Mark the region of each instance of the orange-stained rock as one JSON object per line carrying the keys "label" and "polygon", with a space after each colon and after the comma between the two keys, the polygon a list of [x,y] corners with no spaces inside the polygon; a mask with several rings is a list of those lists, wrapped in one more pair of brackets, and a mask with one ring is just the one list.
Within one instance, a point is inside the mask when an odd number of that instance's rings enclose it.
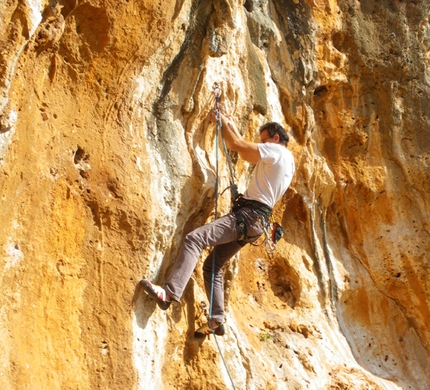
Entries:
{"label": "orange-stained rock", "polygon": [[[426,2],[286,0],[202,1],[14,1],[4,2],[0,9],[0,281],[0,388],[5,389],[231,389],[272,389],[425,389],[430,387],[430,288],[428,284],[430,239],[429,169],[430,147],[430,15]],[[263,246],[247,246],[226,267],[227,332],[223,338],[193,339],[194,330],[207,320],[208,304],[203,288],[201,266],[197,267],[181,301],[164,313],[137,286],[143,276],[161,283],[177,255],[185,233],[213,219],[216,160],[215,129],[208,119],[214,104],[213,83],[222,87],[222,106],[248,140],[257,141],[258,127],[266,121],[279,121],[289,130],[297,171],[291,187],[274,210],[274,217],[286,230],[273,255],[268,255]],[[239,191],[244,191],[253,167],[230,154]],[[229,173],[224,154],[220,149],[220,189],[229,187]],[[230,211],[229,191],[219,199],[218,215]]]}

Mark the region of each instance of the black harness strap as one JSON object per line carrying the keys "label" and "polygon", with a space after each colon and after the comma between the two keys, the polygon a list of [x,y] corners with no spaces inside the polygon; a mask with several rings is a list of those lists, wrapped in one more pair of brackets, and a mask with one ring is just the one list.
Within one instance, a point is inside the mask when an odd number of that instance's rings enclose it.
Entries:
{"label": "black harness strap", "polygon": [[251,208],[258,213],[270,217],[270,216],[272,212],[272,208],[261,202],[254,200],[244,198],[242,194],[241,194],[235,199],[233,207],[233,211],[235,211],[243,207],[247,207]]}
{"label": "black harness strap", "polygon": [[263,203],[253,200],[251,200],[244,198],[241,193],[235,200],[232,210],[236,217],[237,221],[237,231],[238,235],[237,242],[242,246],[255,241],[259,237],[249,237],[247,233],[245,220],[242,213],[238,211],[242,208],[247,207],[253,210],[254,213],[258,214],[263,221],[262,221],[263,228],[270,224],[270,217],[272,209]]}
{"label": "black harness strap", "polygon": [[235,212],[235,214],[237,221],[237,231],[238,235],[237,238],[237,242],[241,243],[242,242],[246,239],[246,235],[247,231],[246,227],[245,220],[242,214],[238,212]]}

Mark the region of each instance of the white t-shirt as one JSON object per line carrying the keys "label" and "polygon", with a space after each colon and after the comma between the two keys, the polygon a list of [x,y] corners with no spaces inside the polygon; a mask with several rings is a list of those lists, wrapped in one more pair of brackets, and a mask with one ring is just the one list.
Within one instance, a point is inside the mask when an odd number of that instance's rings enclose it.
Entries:
{"label": "white t-shirt", "polygon": [[288,188],[292,180],[295,169],[295,163],[292,153],[284,146],[280,144],[268,143],[259,143],[258,148],[260,155],[260,160],[256,165],[248,187],[244,194],[244,198],[258,201],[263,203],[272,208],[274,207],[277,202],[284,194]]}

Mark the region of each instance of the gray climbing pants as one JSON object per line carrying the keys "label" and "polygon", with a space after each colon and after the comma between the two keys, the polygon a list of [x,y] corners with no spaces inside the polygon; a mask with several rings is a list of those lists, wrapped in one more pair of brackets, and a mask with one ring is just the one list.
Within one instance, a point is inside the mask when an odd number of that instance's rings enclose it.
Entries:
{"label": "gray climbing pants", "polygon": [[[211,246],[213,247],[212,251],[204,262],[203,268],[205,288],[208,299],[210,301],[212,281],[212,270],[214,271],[212,309],[212,318],[218,322],[224,322],[224,289],[222,267],[243,247],[237,241],[238,234],[237,229],[237,221],[235,213],[230,213],[222,217],[187,234],[179,254],[166,280],[164,287],[170,297],[177,301],[180,300],[199,259],[200,255],[204,248]],[[246,225],[247,237],[252,237],[256,239],[261,236],[263,230],[259,221],[259,216],[250,208],[244,207],[237,211],[242,214]]]}

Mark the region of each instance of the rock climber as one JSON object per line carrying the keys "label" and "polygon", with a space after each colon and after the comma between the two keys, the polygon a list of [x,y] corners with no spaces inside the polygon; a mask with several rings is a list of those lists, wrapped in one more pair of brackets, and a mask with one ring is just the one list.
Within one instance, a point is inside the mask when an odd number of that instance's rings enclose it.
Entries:
{"label": "rock climber", "polygon": [[201,253],[205,247],[213,246],[212,253],[204,260],[203,268],[205,289],[209,300],[212,292],[212,314],[208,324],[198,329],[194,334],[198,337],[213,333],[220,336],[224,335],[224,293],[222,268],[244,245],[256,241],[263,233],[263,223],[269,224],[269,220],[272,209],[289,187],[295,170],[295,165],[293,155],[287,148],[289,137],[285,129],[279,124],[275,122],[266,123],[259,129],[260,137],[260,143],[248,142],[242,137],[232,120],[220,112],[212,114],[212,120],[221,120],[224,139],[228,149],[238,152],[241,158],[256,165],[247,190],[234,203],[232,212],[210,223],[198,228],[186,235],[179,254],[165,282],[163,287],[156,285],[145,279],[140,281],[147,293],[155,299],[159,307],[163,310],[168,310],[172,300],[179,301],[195,268]]}

